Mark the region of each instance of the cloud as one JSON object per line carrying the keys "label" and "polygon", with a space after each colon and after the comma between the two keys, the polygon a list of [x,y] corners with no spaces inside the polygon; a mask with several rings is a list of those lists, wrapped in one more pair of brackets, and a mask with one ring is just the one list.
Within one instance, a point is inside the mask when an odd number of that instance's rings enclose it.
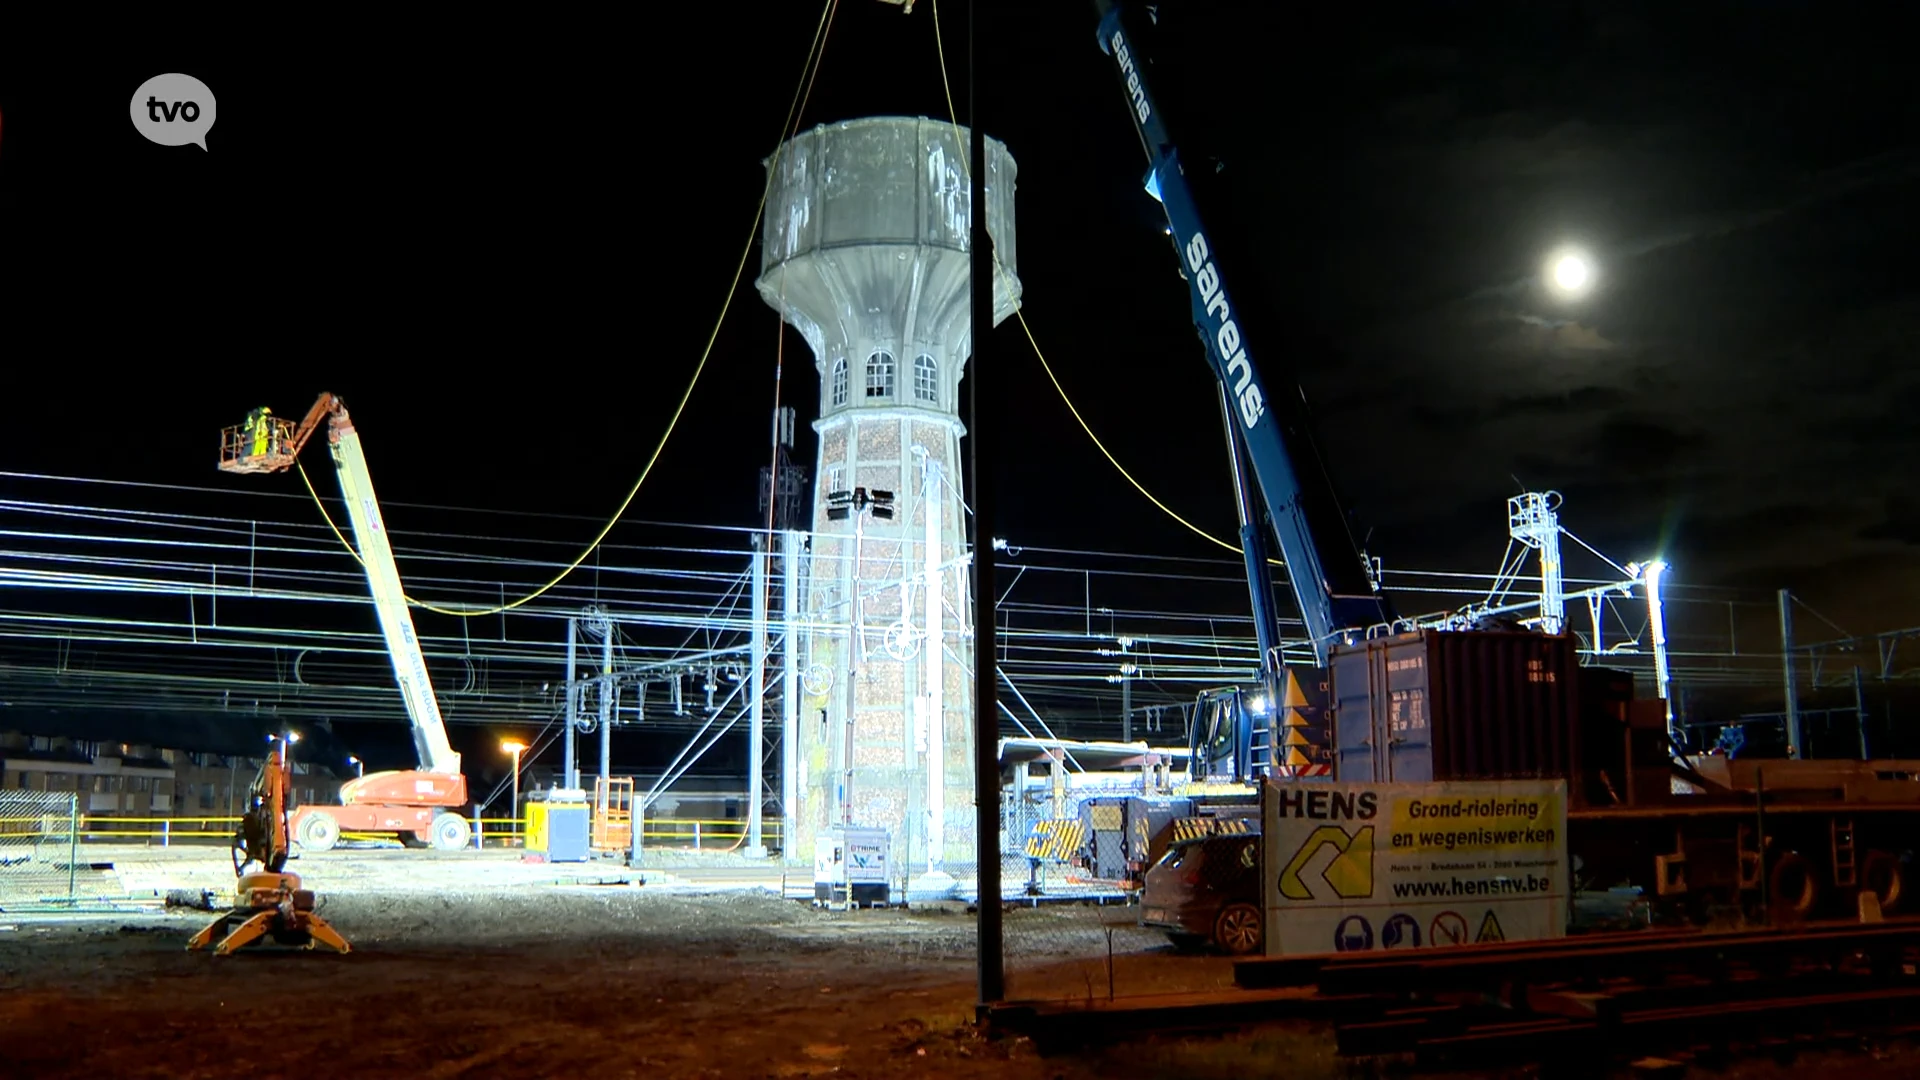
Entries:
{"label": "cloud", "polygon": [[[1390,565],[1446,559],[1492,564],[1504,543],[1504,500],[1520,483],[1564,492],[1563,522],[1623,560],[1671,548],[1680,580],[1697,584],[1842,563],[1889,573],[1888,551],[1912,558],[1910,506],[1888,502],[1920,448],[1920,295],[1905,268],[1919,243],[1912,208],[1920,192],[1920,113],[1903,67],[1878,61],[1906,47],[1854,20],[1772,7],[1732,24],[1710,12],[1626,3],[1572,8],[1531,5],[1408,17],[1327,62],[1326,103],[1282,140],[1256,124],[1244,136],[1263,155],[1244,205],[1299,320],[1339,340],[1346,358],[1301,361],[1329,467]],[[1595,253],[1600,288],[1577,305],[1555,304],[1539,278],[1546,252],[1573,242]],[[1290,110],[1298,79],[1270,91],[1273,107]],[[1824,587],[1846,588],[1844,576],[1817,575]]]}
{"label": "cloud", "polygon": [[1537,332],[1527,334],[1514,344],[1534,351],[1585,350],[1609,350],[1616,347],[1616,343],[1608,340],[1595,328],[1572,321],[1556,321],[1524,313],[1513,316],[1517,321]]}

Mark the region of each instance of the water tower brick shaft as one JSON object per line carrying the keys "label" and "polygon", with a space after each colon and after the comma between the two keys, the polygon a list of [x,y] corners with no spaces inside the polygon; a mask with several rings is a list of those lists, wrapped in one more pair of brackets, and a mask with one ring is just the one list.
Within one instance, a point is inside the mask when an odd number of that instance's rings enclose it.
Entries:
{"label": "water tower brick shaft", "polygon": [[[758,292],[811,346],[820,380],[814,518],[802,612],[813,628],[797,742],[798,800],[788,859],[807,860],[821,830],[843,822],[890,831],[897,860],[918,871],[933,862],[954,870],[973,863],[972,614],[964,562],[966,529],[960,448],[959,386],[970,351],[968,129],[929,119],[886,117],[823,125],[791,139],[773,160]],[[989,138],[986,217],[1002,268],[994,292],[996,325],[1020,304],[1014,222],[1015,162],[1003,145]],[[894,492],[894,517],[885,520],[855,508],[837,521],[828,514],[832,494],[858,488]],[[928,588],[928,498],[935,501],[938,581]],[[926,638],[930,620],[940,627],[939,641]],[[939,603],[941,618],[929,620],[927,604]],[[940,851],[928,852],[928,835],[938,836]],[[928,817],[931,808],[942,808],[938,828]]]}

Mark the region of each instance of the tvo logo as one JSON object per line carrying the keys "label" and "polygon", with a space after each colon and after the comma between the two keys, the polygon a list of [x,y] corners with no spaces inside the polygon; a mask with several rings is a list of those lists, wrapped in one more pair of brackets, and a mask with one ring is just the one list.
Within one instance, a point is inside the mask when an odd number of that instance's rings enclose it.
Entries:
{"label": "tvo logo", "polygon": [[206,134],[215,123],[216,107],[214,96],[206,84],[193,76],[177,73],[167,73],[148,79],[134,93],[130,106],[130,117],[137,130],[150,141],[163,146],[196,145],[206,151]]}

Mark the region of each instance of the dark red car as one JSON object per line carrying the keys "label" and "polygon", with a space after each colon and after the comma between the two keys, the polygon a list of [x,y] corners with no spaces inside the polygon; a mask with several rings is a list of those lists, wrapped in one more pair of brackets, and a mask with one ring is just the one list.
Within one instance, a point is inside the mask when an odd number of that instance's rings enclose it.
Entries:
{"label": "dark red car", "polygon": [[1259,833],[1202,837],[1175,843],[1145,875],[1141,901],[1141,926],[1164,930],[1177,948],[1194,948],[1209,944],[1233,956],[1259,953],[1265,947],[1260,869],[1261,838]]}

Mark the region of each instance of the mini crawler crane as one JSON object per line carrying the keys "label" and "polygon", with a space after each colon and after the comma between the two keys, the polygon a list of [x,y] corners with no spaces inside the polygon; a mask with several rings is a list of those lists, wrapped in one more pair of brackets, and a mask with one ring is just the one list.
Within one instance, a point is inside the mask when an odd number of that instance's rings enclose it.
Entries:
{"label": "mini crawler crane", "polygon": [[351,952],[349,944],[316,911],[315,893],[303,887],[299,876],[282,870],[291,851],[285,806],[291,771],[286,756],[287,739],[279,738],[249,789],[249,803],[235,836],[232,850],[237,883],[233,906],[191,939],[187,947],[192,952],[212,946],[215,956],[224,956],[270,936],[276,944],[311,949],[323,944],[341,954]]}

